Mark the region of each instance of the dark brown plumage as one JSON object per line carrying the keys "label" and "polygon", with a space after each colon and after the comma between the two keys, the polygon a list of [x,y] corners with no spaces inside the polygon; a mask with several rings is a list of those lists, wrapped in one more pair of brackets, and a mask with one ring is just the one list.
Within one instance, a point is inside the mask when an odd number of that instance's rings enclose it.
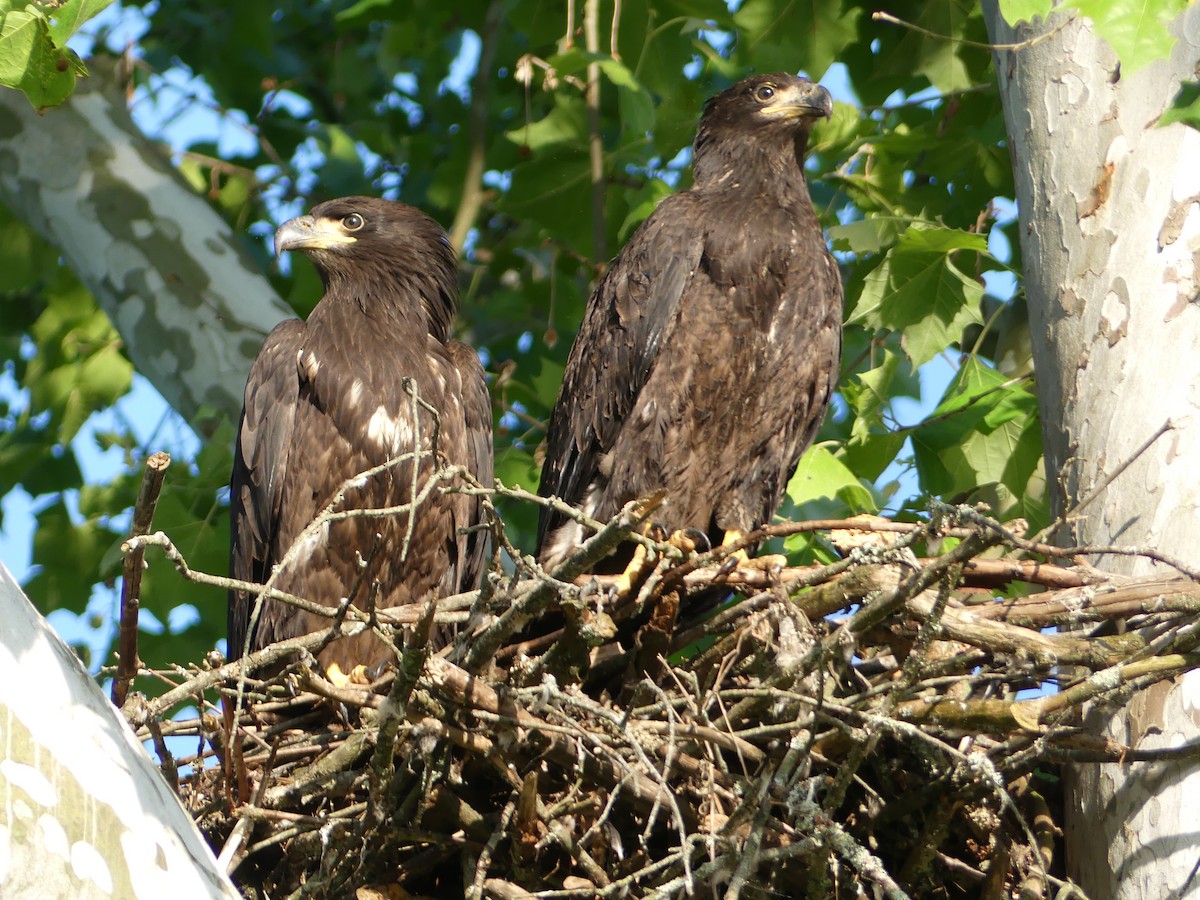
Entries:
{"label": "dark brown plumage", "polygon": [[[841,338],[842,290],[837,266],[827,249],[802,172],[811,123],[831,113],[833,103],[824,88],[790,74],[750,77],[708,100],[694,141],[694,187],[664,200],[631,238],[591,296],[550,421],[540,494],[560,497],[603,522],[629,501],[665,488],[668,498],[652,517],[668,531],[695,527],[718,544],[729,530],[746,532],[770,520],[804,449],[811,443],[823,418],[838,372]],[[539,523],[539,557],[551,569],[568,556],[584,536],[581,527],[543,508]]]}
{"label": "dark brown plumage", "polygon": [[[276,232],[276,251],[301,250],[313,260],[325,284],[325,294],[306,321],[284,321],[271,332],[254,364],[247,385],[231,480],[232,576],[263,584],[304,530],[346,480],[404,453],[431,446],[435,418],[423,409],[415,416],[404,378],[440,416],[439,448],[450,463],[463,465],[486,485],[492,478],[491,407],[481,365],[470,347],[448,338],[457,303],[456,265],[445,232],[427,216],[403,204],[361,196],[325,202]],[[471,589],[477,584],[483,562],[485,535],[459,533],[482,519],[478,499],[434,490],[418,508],[406,557],[403,553],[408,514],[337,520],[303,541],[273,583],[277,588],[330,607],[355,590],[354,603],[363,608],[373,593],[380,610]],[[228,657],[237,659],[248,649],[326,628],[329,620],[272,600],[263,602],[256,626],[250,625],[254,598],[231,591],[228,615]],[[378,508],[406,504],[412,499],[413,463],[406,460],[348,491],[338,510]],[[390,651],[377,637],[366,634],[336,641],[319,656],[323,665],[337,664],[345,672],[390,658]],[[418,489],[435,469],[427,455],[415,475]],[[358,560],[371,559],[364,572]]]}

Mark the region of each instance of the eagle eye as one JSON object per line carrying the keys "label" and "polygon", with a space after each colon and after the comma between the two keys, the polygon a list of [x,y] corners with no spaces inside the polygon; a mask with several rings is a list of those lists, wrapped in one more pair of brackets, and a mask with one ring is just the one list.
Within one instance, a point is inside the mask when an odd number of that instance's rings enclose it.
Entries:
{"label": "eagle eye", "polygon": [[771,100],[775,94],[775,88],[771,85],[765,84],[759,86],[754,93],[755,98],[760,102],[765,103]]}
{"label": "eagle eye", "polygon": [[357,213],[351,213],[343,218],[341,221],[342,226],[348,231],[356,231],[362,228],[365,223],[363,217]]}

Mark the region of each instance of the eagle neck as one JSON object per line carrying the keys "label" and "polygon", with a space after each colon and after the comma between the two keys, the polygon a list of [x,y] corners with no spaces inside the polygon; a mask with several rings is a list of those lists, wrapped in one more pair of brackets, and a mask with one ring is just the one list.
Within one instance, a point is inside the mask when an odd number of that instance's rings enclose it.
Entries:
{"label": "eagle neck", "polygon": [[803,168],[808,135],[806,130],[800,129],[791,140],[745,142],[702,140],[698,135],[693,166],[693,189],[700,191],[732,191],[747,197],[762,195],[779,199],[787,205],[811,209],[811,201]]}
{"label": "eagle neck", "polygon": [[452,266],[448,272],[441,267],[423,270],[408,266],[374,266],[367,270],[348,273],[334,271],[325,273],[326,299],[346,308],[352,307],[384,330],[390,331],[405,322],[404,331],[410,331],[414,320],[422,323],[430,335],[443,343],[449,340],[451,327],[457,304],[457,287]]}

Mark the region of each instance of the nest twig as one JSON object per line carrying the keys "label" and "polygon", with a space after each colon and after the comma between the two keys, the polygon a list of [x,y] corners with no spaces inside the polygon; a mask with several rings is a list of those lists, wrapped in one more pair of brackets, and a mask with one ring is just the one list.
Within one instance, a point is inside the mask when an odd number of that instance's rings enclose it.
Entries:
{"label": "nest twig", "polygon": [[[162,699],[136,706],[138,734],[161,745],[164,736],[192,735],[199,741],[196,755],[176,759],[182,797],[218,851],[235,835],[239,847],[225,855],[247,897],[339,896],[612,897],[622,896],[958,897],[1051,896],[1062,888],[1056,767],[1063,763],[1159,760],[1163,753],[1125,747],[1080,730],[1083,705],[1115,707],[1137,690],[1200,666],[1200,584],[1185,576],[1120,577],[1047,553],[973,509],[939,506],[924,524],[865,519],[777,525],[747,540],[809,530],[843,550],[838,563],[768,572],[670,548],[636,536],[661,558],[639,603],[613,598],[606,578],[585,574],[597,550],[635,533],[646,506],[627,508],[558,572],[544,573],[527,557],[506,573],[496,564],[486,590],[410,610],[380,612],[371,626],[353,615],[335,623],[342,635],[372,626],[407,651],[374,685],[337,687],[316,670],[304,649],[321,645],[320,634],[260,652],[247,661],[174,676]],[[246,694],[236,733],[255,787],[252,802],[233,808],[221,758],[228,742],[211,710],[215,686],[228,691],[239,674]],[[736,597],[701,617],[690,616],[688,595],[723,587]],[[435,624],[458,627],[458,641],[433,653],[426,640]],[[187,722],[167,717],[187,697],[207,712]],[[261,680],[256,665],[292,659],[280,675]],[[1170,758],[1200,756],[1200,747],[1170,750]]]}

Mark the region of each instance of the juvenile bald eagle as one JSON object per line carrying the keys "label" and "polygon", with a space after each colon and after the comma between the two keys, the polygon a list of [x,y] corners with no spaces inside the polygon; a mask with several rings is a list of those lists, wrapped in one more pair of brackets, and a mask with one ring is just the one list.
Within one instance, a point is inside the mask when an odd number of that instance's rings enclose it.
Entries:
{"label": "juvenile bald eagle", "polygon": [[[478,581],[484,554],[484,535],[459,531],[482,520],[478,499],[433,490],[418,508],[411,526],[407,514],[340,519],[305,537],[288,560],[285,555],[346,480],[404,454],[430,450],[436,419],[404,386],[439,413],[439,452],[489,485],[493,474],[491,408],[481,365],[471,348],[449,338],[458,298],[455,258],[444,231],[426,215],[401,203],[359,196],[327,202],[278,228],[275,251],[300,250],[311,258],[325,285],[325,294],[306,321],[284,321],[269,334],[247,381],[231,480],[232,576],[263,584],[282,562],[274,587],[330,607],[351,596],[356,606],[394,607],[471,589]],[[233,591],[228,606],[228,655],[232,660],[272,642],[327,628],[329,619],[266,599],[252,628],[254,597]],[[338,511],[399,506],[413,500],[414,466],[411,458],[372,476],[346,493]],[[349,673],[356,665],[371,666],[392,656],[382,641],[368,633],[335,641],[318,660]],[[421,459],[414,477],[418,492],[436,468],[428,454]]]}
{"label": "juvenile bald eagle", "polygon": [[[707,101],[694,141],[694,187],[665,199],[637,230],[591,295],[550,420],[540,495],[561,497],[595,519],[608,520],[627,502],[665,488],[666,501],[651,517],[669,532],[688,528],[703,531],[713,544],[732,541],[770,519],[801,456],[823,419],[838,371],[841,341],[842,286],[809,196],[802,166],[813,121],[831,115],[832,101],[825,88],[800,78],[779,73],[749,77]],[[585,538],[582,527],[543,507],[539,521],[539,557],[549,570],[561,563]]]}

